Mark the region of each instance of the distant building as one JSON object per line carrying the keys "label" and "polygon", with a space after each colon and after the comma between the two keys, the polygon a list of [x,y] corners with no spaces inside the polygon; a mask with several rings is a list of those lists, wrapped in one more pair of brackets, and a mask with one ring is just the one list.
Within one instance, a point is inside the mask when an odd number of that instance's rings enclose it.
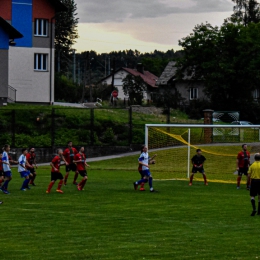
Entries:
{"label": "distant building", "polygon": [[[123,80],[127,75],[140,76],[144,81],[147,87],[147,90],[143,92],[144,96],[144,99],[149,100],[153,99],[152,98],[153,94],[157,92],[158,88],[156,85],[156,81],[159,78],[150,72],[145,70],[144,69],[142,64],[138,64],[137,69],[132,69],[123,67],[115,71],[114,76],[114,85],[118,90],[118,98],[121,99],[128,98],[128,96],[124,95],[123,88]],[[104,84],[111,85],[112,81],[112,74],[111,74],[101,80],[100,83]]]}
{"label": "distant building", "polygon": [[[16,93],[15,102],[46,103],[52,103],[54,100],[54,46],[55,16],[56,12],[67,11],[67,7],[57,0],[0,0],[0,14],[1,20],[4,20],[12,26],[8,28],[2,21],[2,27],[0,24],[0,53],[1,57],[0,76],[4,75],[4,80],[1,76],[0,83],[0,103],[11,102],[10,95]],[[16,34],[11,37],[15,30],[21,34]],[[8,35],[8,44],[5,43]]]}
{"label": "distant building", "polygon": [[182,98],[184,99],[184,104],[188,105],[190,101],[194,100],[203,99],[207,99],[207,98],[203,91],[204,87],[203,81],[197,81],[191,80],[189,76],[184,76],[183,80],[177,80],[176,77],[176,73],[177,69],[175,61],[170,61],[165,68],[163,72],[157,81],[156,85],[157,85],[159,89],[159,93],[170,92],[174,94],[176,91],[180,93]]}

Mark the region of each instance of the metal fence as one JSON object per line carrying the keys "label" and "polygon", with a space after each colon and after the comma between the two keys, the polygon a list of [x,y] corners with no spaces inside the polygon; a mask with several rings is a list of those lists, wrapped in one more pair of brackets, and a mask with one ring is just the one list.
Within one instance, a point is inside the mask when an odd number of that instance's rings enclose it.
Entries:
{"label": "metal fence", "polygon": [[[147,123],[152,123],[146,115],[141,115],[133,111],[132,107],[128,108],[88,109],[66,108],[38,109],[18,109],[14,110],[0,109],[0,127],[1,131],[0,138],[0,144],[8,143],[13,147],[46,147],[65,146],[70,139],[74,145],[104,146],[108,145],[125,146],[130,146],[136,144],[142,144],[144,141],[144,125]],[[161,115],[157,122],[162,122],[167,123],[169,120],[169,115]]]}

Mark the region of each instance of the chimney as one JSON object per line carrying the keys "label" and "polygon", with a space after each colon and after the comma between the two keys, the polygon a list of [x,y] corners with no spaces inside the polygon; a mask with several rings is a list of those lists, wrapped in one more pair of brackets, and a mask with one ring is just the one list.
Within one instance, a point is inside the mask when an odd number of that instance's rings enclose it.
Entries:
{"label": "chimney", "polygon": [[137,71],[143,74],[144,74],[144,68],[142,63],[138,63],[137,66]]}

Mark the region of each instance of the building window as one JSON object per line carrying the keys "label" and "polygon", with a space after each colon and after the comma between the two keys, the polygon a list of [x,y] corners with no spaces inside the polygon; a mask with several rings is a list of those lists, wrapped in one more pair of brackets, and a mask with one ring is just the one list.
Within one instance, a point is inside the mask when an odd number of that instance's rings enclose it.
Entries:
{"label": "building window", "polygon": [[190,100],[194,100],[198,99],[198,88],[190,88]]}
{"label": "building window", "polygon": [[34,57],[34,70],[41,71],[47,71],[47,61],[48,55],[46,54],[35,54]]}
{"label": "building window", "polygon": [[260,93],[259,89],[255,89],[253,92],[253,98],[255,99],[259,99],[260,95]]}
{"label": "building window", "polygon": [[35,22],[34,35],[37,36],[44,36],[44,37],[48,36],[48,20],[44,19],[36,19]]}

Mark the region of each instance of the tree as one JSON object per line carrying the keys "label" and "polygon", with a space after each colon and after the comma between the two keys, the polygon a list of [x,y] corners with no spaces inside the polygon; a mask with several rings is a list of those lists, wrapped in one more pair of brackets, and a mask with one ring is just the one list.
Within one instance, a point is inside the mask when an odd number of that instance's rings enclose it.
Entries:
{"label": "tree", "polygon": [[202,24],[195,27],[192,34],[182,39],[179,43],[183,48],[183,52],[184,56],[179,59],[177,63],[178,69],[178,78],[190,77],[190,80],[199,80],[203,82],[205,87],[205,92],[209,99],[213,109],[222,110],[239,110],[241,115],[250,116],[247,105],[253,103],[253,99],[252,92],[259,87],[260,73],[259,69],[260,65],[260,23],[249,23],[246,27],[240,24],[234,24],[225,22],[220,28],[211,26],[210,24]]}
{"label": "tree", "polygon": [[229,20],[236,23],[242,22],[244,26],[247,26],[250,22],[257,23],[260,21],[260,4],[255,0],[232,0],[232,1],[237,4],[234,7],[234,12],[228,20]]}
{"label": "tree", "polygon": [[143,95],[143,91],[147,90],[146,89],[146,86],[143,80],[140,76],[134,76],[130,74],[129,74],[122,80],[123,84],[123,88],[124,94],[129,96],[130,103],[132,104],[136,103],[141,105],[142,103]]}
{"label": "tree", "polygon": [[75,42],[78,37],[77,27],[78,21],[76,10],[77,10],[77,6],[74,0],[61,0],[62,3],[68,8],[68,12],[62,12],[58,13],[55,17],[56,21],[55,26],[55,42],[56,60],[56,64],[57,62],[58,57],[61,57],[61,69],[62,71],[66,71],[69,57],[69,53],[72,49],[72,46]]}

